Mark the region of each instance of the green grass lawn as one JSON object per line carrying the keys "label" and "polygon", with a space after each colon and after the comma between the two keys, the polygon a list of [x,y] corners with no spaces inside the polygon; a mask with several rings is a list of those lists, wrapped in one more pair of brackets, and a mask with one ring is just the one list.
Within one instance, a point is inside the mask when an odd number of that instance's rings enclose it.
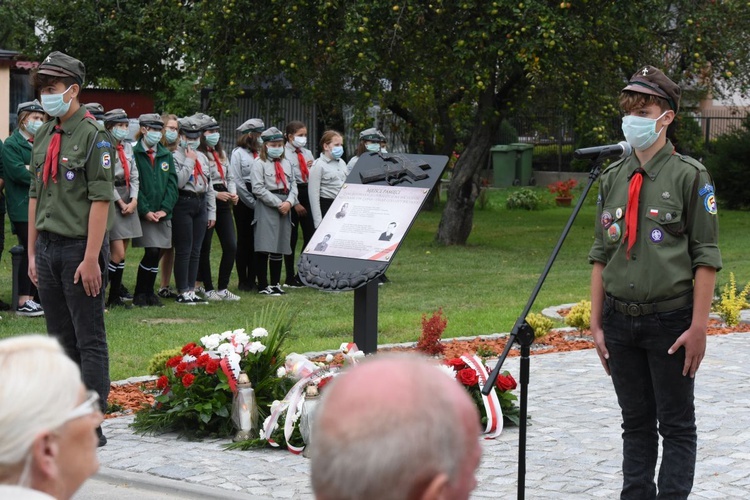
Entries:
{"label": "green grass lawn", "polygon": [[[429,314],[441,307],[449,321],[444,337],[508,332],[523,308],[572,210],[550,206],[551,197],[545,188],[537,188],[548,202],[547,208],[535,212],[505,210],[504,202],[510,190],[492,190],[487,208],[475,211],[474,226],[467,247],[442,247],[433,242],[440,215],[440,210],[420,214],[387,273],[392,282],[379,288],[379,343],[414,341],[419,337],[422,314]],[[145,374],[149,359],[155,352],[180,346],[208,334],[243,327],[253,329],[253,314],[267,303],[285,302],[296,315],[288,351],[302,352],[337,348],[341,343],[352,339],[353,292],[331,293],[307,289],[293,289],[285,297],[262,297],[252,293],[239,293],[243,299],[238,303],[213,303],[206,306],[186,307],[170,302],[162,309],[113,310],[106,315],[113,380]],[[547,306],[578,301],[588,297],[590,267],[586,258],[593,236],[594,204],[588,200],[573,227],[534,306],[535,312]],[[750,243],[750,212],[720,211],[721,243],[725,271],[718,276],[720,285],[728,281],[729,271],[734,272],[740,288],[750,279],[750,260],[745,256]],[[45,331],[45,321],[39,318],[22,318],[4,312],[0,327],[0,337]],[[17,240],[6,227],[6,249],[0,264],[0,298],[9,303],[11,286],[11,260],[7,251]],[[132,248],[128,253],[124,283],[132,290],[142,250]],[[213,256],[217,261],[220,250],[216,241]],[[237,287],[234,276],[229,289]]]}

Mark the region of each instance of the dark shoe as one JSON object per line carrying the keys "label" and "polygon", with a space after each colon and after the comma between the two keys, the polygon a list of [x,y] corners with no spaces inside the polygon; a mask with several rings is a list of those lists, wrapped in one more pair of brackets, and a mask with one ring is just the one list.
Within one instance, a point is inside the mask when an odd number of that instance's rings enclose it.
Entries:
{"label": "dark shoe", "polygon": [[282,295],[286,294],[286,293],[278,283],[277,285],[269,287],[278,295]]}
{"label": "dark shoe", "polygon": [[124,285],[121,284],[119,294],[121,298],[125,301],[132,301],[134,297],[133,296]]}
{"label": "dark shoe", "polygon": [[106,445],[108,440],[107,439],[104,435],[102,430],[101,427],[97,427],[96,431],[98,436],[98,447],[102,447]]}
{"label": "dark shoe", "polygon": [[283,291],[280,294],[278,290],[276,290],[277,287],[268,286],[265,288],[261,289],[257,292],[261,295],[270,296],[278,296],[282,295]]}
{"label": "dark shoe", "polygon": [[193,305],[197,304],[193,300],[189,292],[185,292],[185,293],[179,295],[176,299],[176,303],[184,305]]}
{"label": "dark shoe", "polygon": [[148,302],[150,306],[159,307],[164,307],[164,305],[160,300],[155,294],[151,293],[148,297]]}
{"label": "dark shoe", "polygon": [[159,289],[158,294],[159,297],[165,299],[176,299],[180,296],[179,295],[173,291],[171,287],[163,287]]}
{"label": "dark shoe", "polygon": [[295,276],[286,280],[283,286],[285,287],[292,288],[301,288],[305,286],[301,281],[298,276],[295,275]]}
{"label": "dark shoe", "polygon": [[43,309],[41,305],[32,300],[27,300],[24,304],[16,309],[16,314],[20,316],[31,317],[36,317],[45,315]]}
{"label": "dark shoe", "polygon": [[12,309],[12,306],[8,304],[1,300],[0,301],[0,311],[8,311]]}
{"label": "dark shoe", "polygon": [[194,292],[188,292],[189,295],[191,299],[194,304],[204,305],[208,305],[208,300],[204,299],[204,298],[199,296]]}
{"label": "dark shoe", "polygon": [[256,290],[256,287],[254,283],[250,282],[243,282],[238,284],[238,290],[248,292]]}
{"label": "dark shoe", "polygon": [[132,309],[132,305],[125,302],[122,297],[113,297],[115,298],[110,297],[106,304],[106,307],[109,308],[121,307],[125,309]]}
{"label": "dark shoe", "polygon": [[133,305],[135,306],[142,307],[146,307],[150,306],[149,299],[149,294],[141,293],[136,293],[133,300]]}

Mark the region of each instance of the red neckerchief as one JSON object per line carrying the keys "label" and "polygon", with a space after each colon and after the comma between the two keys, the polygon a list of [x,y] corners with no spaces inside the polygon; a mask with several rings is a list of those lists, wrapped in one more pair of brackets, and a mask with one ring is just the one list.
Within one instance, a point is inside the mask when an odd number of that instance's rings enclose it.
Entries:
{"label": "red neckerchief", "polygon": [[275,170],[275,176],[276,184],[283,184],[285,193],[288,192],[288,188],[286,180],[286,176],[281,164],[280,160],[274,160]]}
{"label": "red neckerchief", "polygon": [[302,152],[300,148],[296,148],[295,151],[297,155],[298,160],[301,173],[302,181],[304,183],[308,183],[309,173],[307,166],[307,163]]}
{"label": "red neckerchief", "polygon": [[201,176],[202,178],[203,174],[202,167],[197,158],[195,161],[193,176],[194,180],[194,185],[197,185],[197,179]]}
{"label": "red neckerchief", "polygon": [[120,143],[117,146],[117,150],[121,165],[124,171],[124,177],[126,185],[129,189],[130,186],[130,173],[129,164],[126,156],[124,150],[124,145]]}
{"label": "red neckerchief", "polygon": [[46,188],[50,176],[55,184],[58,170],[58,165],[61,142],[61,138],[63,131],[60,125],[55,125],[53,135],[48,145],[43,172],[43,183]]}
{"label": "red neckerchief", "polygon": [[639,167],[633,173],[630,177],[628,198],[626,208],[626,226],[625,233],[623,238],[626,243],[626,257],[629,259],[630,250],[636,241],[637,235],[639,204],[639,197],[645,171]]}
{"label": "red neckerchief", "polygon": [[224,175],[224,171],[218,154],[214,148],[210,147],[209,146],[208,151],[212,153],[214,159],[222,181],[226,180],[225,179]]}

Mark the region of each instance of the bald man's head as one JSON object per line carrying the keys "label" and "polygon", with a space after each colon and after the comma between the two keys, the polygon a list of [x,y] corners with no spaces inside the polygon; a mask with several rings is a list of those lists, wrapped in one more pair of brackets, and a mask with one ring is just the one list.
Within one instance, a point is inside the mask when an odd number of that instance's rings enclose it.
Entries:
{"label": "bald man's head", "polygon": [[479,432],[479,417],[476,407],[464,389],[427,359],[412,355],[379,355],[353,367],[328,386],[316,418],[311,447],[313,486],[318,499],[336,500],[369,498],[388,499],[440,498],[431,494],[437,492],[451,492],[450,498],[467,498],[474,485],[473,477],[481,453],[477,439]]}

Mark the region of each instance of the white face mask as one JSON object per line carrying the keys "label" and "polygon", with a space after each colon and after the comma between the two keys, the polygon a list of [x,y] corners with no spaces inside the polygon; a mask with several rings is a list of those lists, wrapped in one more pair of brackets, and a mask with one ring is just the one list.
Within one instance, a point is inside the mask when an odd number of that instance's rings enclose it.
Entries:
{"label": "white face mask", "polygon": [[657,133],[656,126],[657,121],[663,117],[667,111],[655,119],[630,115],[624,116],[622,120],[622,131],[627,142],[635,149],[639,151],[646,150],[655,143],[664,127],[664,125]]}
{"label": "white face mask", "polygon": [[296,147],[301,148],[305,147],[307,143],[307,137],[305,136],[295,136],[293,142],[293,143]]}

